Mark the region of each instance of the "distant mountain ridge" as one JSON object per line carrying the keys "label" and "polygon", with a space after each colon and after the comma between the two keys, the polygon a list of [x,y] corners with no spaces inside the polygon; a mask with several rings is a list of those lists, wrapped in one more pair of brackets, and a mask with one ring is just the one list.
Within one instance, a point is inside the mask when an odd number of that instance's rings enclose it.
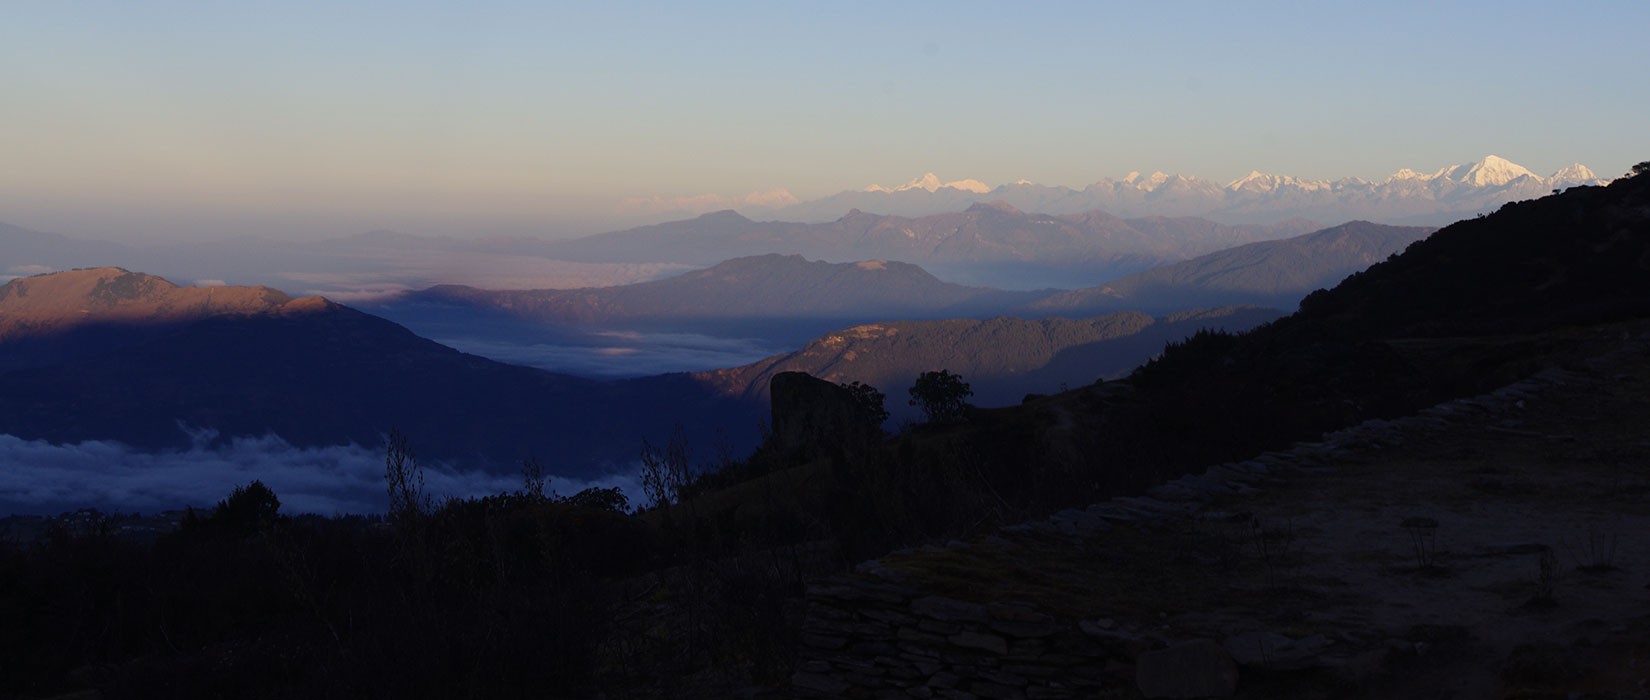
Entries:
{"label": "distant mountain ridge", "polygon": [[808,260],[799,255],[770,254],[729,259],[711,267],[660,280],[613,287],[566,290],[487,290],[455,286],[439,286],[405,296],[403,302],[469,305],[518,317],[553,323],[589,325],[630,320],[836,317],[846,315],[963,315],[983,309],[1007,309],[1042,296],[945,283],[914,264],[879,260],[837,263]]}
{"label": "distant mountain ridge", "polygon": [[1005,287],[989,275],[996,269],[1002,278],[1043,279],[1062,270],[1074,271],[1075,285],[1064,279],[1046,286],[1077,286],[1245,243],[1285,237],[1321,228],[1311,221],[1297,219],[1266,225],[1231,226],[1193,217],[1148,217],[1125,219],[1098,210],[1057,216],[1026,212],[1003,202],[976,202],[964,210],[912,218],[851,211],[827,223],[757,222],[729,210],[690,219],[592,236],[548,245],[550,254],[563,259],[588,262],[635,263],[665,260],[708,265],[732,258],[762,254],[799,254],[809,258],[834,262],[877,259],[906,261],[951,278]]}
{"label": "distant mountain ridge", "polygon": [[1443,225],[1489,211],[1507,202],[1544,196],[1554,189],[1607,182],[1578,162],[1544,177],[1499,156],[1489,155],[1476,162],[1449,166],[1425,173],[1405,168],[1378,182],[1352,177],[1329,180],[1315,180],[1255,172],[1224,185],[1204,179],[1158,172],[1144,175],[1135,171],[1120,179],[1105,178],[1080,189],[1039,185],[1024,181],[982,189],[976,179],[940,184],[937,178],[926,177],[918,180],[937,187],[917,186],[849,191],[760,213],[785,220],[827,222],[853,210],[903,216],[921,216],[959,209],[975,202],[1002,201],[1020,209],[1058,215],[1100,210],[1119,216],[1199,216],[1230,224],[1268,222],[1297,217],[1329,222],[1361,219],[1391,224]]}
{"label": "distant mountain ridge", "polygon": [[1125,309],[1156,312],[1220,304],[1249,304],[1292,310],[1310,291],[1331,286],[1351,275],[1400,252],[1435,231],[1430,227],[1396,227],[1357,221],[1288,239],[1251,243],[1127,276],[1093,287],[1057,293],[1030,305],[1032,313],[1086,314]]}

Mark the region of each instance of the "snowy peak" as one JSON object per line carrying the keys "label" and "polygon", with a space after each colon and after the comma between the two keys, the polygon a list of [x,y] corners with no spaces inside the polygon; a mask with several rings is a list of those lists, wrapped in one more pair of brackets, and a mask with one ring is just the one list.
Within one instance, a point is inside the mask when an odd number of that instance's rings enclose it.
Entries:
{"label": "snowy peak", "polygon": [[1122,181],[1139,189],[1149,192],[1158,188],[1171,179],[1169,175],[1161,171],[1156,171],[1148,176],[1143,176],[1137,171],[1131,171]]}
{"label": "snowy peak", "polygon": [[989,193],[993,188],[978,180],[972,179],[965,179],[946,183],[944,187],[971,192],[978,194]]}
{"label": "snowy peak", "polygon": [[1306,180],[1289,176],[1279,176],[1266,174],[1252,170],[1249,174],[1228,184],[1225,189],[1234,192],[1257,193],[1270,192],[1285,188],[1290,188],[1307,191],[1314,191],[1331,188],[1332,184],[1326,181]]}
{"label": "snowy peak", "polygon": [[1252,170],[1249,174],[1228,184],[1227,188],[1232,190],[1265,191],[1276,187],[1276,177],[1262,173],[1257,170]]}
{"label": "snowy peak", "polygon": [[[1408,181],[1418,183],[1432,183],[1447,181],[1479,188],[1501,187],[1524,177],[1531,178],[1532,182],[1545,183],[1545,179],[1522,166],[1495,155],[1489,155],[1475,163],[1450,166],[1429,174],[1406,168],[1401,169],[1389,177],[1383,184]],[[1582,171],[1590,173],[1585,167],[1576,164]]]}
{"label": "snowy peak", "polygon": [[1574,163],[1559,170],[1548,178],[1549,182],[1555,185],[1588,184],[1603,182],[1592,170],[1580,163]]}
{"label": "snowy peak", "polygon": [[932,193],[944,188],[949,188],[979,194],[989,193],[992,188],[979,180],[967,179],[948,182],[942,182],[934,173],[929,172],[902,185],[892,188],[874,184],[864,188],[865,192],[901,192],[920,189]]}
{"label": "snowy peak", "polygon": [[[1505,185],[1521,177],[1529,177],[1540,180],[1533,172],[1521,166],[1494,155],[1490,155],[1468,167],[1460,176],[1452,178],[1459,182],[1479,187],[1500,186]],[[1452,174],[1462,165],[1450,169]]]}
{"label": "snowy peak", "polygon": [[902,186],[896,188],[896,191],[904,191],[914,189],[920,189],[932,192],[937,191],[940,187],[944,186],[940,179],[932,172],[928,172],[921,177],[913,180]]}
{"label": "snowy peak", "polygon": [[1449,167],[1431,174],[1421,173],[1409,168],[1403,168],[1387,178],[1386,183],[1406,181],[1430,181],[1442,176],[1451,169]]}

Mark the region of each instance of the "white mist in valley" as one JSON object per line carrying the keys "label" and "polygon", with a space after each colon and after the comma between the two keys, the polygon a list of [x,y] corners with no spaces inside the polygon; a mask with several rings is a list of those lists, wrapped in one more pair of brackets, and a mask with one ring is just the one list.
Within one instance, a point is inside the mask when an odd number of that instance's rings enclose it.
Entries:
{"label": "white mist in valley", "polygon": [[[204,434],[187,450],[140,452],[117,442],[99,441],[59,444],[0,435],[0,513],[47,515],[89,507],[111,512],[152,513],[189,507],[211,507],[237,487],[258,480],[271,488],[282,502],[282,513],[351,514],[381,513],[386,509],[385,449],[361,446],[296,447],[277,436],[239,437],[214,445]],[[437,503],[448,498],[469,498],[519,490],[524,486],[520,475],[455,470],[438,463],[423,461],[426,490]],[[566,497],[589,487],[620,488],[633,503],[642,502],[636,464],[628,465],[606,476],[586,481],[554,477],[554,463],[543,464],[551,477],[547,487]]]}

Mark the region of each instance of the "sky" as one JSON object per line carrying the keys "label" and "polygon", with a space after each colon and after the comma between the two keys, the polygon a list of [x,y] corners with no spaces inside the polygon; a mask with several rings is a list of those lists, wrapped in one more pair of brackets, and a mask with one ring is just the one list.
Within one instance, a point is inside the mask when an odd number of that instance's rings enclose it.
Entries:
{"label": "sky", "polygon": [[1650,62],[1650,2],[1159,2],[931,3],[313,2],[7,1],[0,40],[0,221],[40,230],[113,240],[218,238],[251,235],[325,238],[384,228],[423,235],[568,237],[655,219],[662,204],[805,200],[875,183],[895,185],[927,172],[996,185],[1020,179],[1076,187],[1132,171],[1160,170],[1227,182],[1253,170],[1311,178],[1382,177],[1404,167],[1428,171],[1497,154],[1545,175],[1578,160],[1609,178],[1650,157],[1650,98],[1642,71]]}

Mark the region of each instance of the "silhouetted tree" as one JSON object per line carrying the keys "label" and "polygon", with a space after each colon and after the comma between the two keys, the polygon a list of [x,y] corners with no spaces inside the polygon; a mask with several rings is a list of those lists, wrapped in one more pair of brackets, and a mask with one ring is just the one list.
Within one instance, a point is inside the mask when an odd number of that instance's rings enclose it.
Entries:
{"label": "silhouetted tree", "polygon": [[549,479],[545,474],[542,466],[535,457],[531,456],[523,460],[522,469],[523,487],[518,495],[537,501],[543,501],[546,497],[546,489]]}
{"label": "silhouetted tree", "polygon": [[248,485],[236,487],[227,498],[218,503],[211,516],[211,522],[215,525],[242,534],[248,534],[268,531],[276,522],[280,505],[279,499],[273,491],[256,479]]}
{"label": "silhouetted tree", "polygon": [[660,449],[644,438],[641,456],[642,466],[641,481],[648,508],[660,508],[680,501],[686,492],[691,480],[690,454],[686,434],[681,426],[677,425],[664,448]]}
{"label": "silhouetted tree", "polygon": [[920,407],[931,423],[947,422],[961,419],[971,406],[965,400],[973,394],[969,385],[962,381],[962,377],[943,369],[921,373],[908,392],[910,396],[909,405]]}
{"label": "silhouetted tree", "polygon": [[590,487],[564,499],[566,503],[573,506],[593,508],[620,514],[628,513],[630,509],[628,498],[619,487],[604,488]]}
{"label": "silhouetted tree", "polygon": [[385,476],[388,494],[388,516],[391,521],[403,522],[421,519],[431,511],[431,498],[426,492],[423,472],[405,435],[393,428],[387,440],[386,453],[386,469]]}
{"label": "silhouetted tree", "polygon": [[839,386],[851,393],[864,417],[875,433],[880,434],[881,427],[888,418],[889,414],[885,407],[885,395],[875,387],[858,381],[848,383],[840,383]]}

